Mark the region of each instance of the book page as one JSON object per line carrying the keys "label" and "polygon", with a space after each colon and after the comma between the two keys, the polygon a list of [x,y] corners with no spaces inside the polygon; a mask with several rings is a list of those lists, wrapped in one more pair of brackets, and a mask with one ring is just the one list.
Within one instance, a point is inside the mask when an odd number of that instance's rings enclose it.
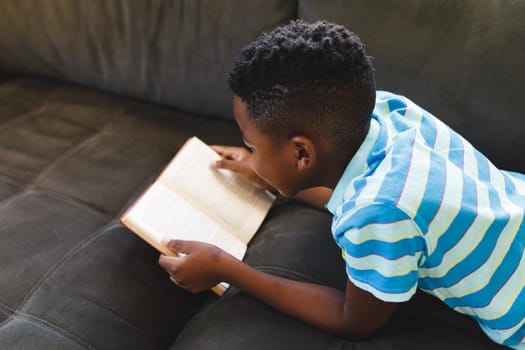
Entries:
{"label": "book page", "polygon": [[183,147],[158,179],[168,186],[173,188],[186,199],[193,203],[215,220],[219,221],[224,228],[234,233],[242,241],[247,244],[262,222],[273,202],[274,196],[247,183],[229,170],[211,168],[211,163],[222,158],[216,152],[197,138],[191,138]]}
{"label": "book page", "polygon": [[170,239],[195,240],[213,244],[241,260],[245,256],[246,246],[199,210],[188,203],[176,193],[160,182],[156,182],[146,191],[140,199],[127,213],[122,219],[123,223],[139,229],[155,242],[159,244]]}

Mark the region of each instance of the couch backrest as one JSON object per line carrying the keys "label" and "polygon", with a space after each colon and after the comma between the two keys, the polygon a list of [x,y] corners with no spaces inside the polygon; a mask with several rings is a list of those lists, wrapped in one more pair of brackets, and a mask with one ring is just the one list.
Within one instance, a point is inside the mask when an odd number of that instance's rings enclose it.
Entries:
{"label": "couch backrest", "polygon": [[287,0],[229,0],[225,1],[207,0],[91,0],[87,1],[65,0],[2,0],[0,6],[0,71],[55,78],[78,83],[111,92],[140,98],[198,113],[231,117],[231,96],[226,80],[233,58],[240,48],[252,40],[262,31],[267,31],[278,25],[289,21],[296,14],[296,2]]}
{"label": "couch backrest", "polygon": [[375,63],[379,88],[405,94],[456,129],[501,167],[525,172],[525,161],[522,151],[525,147],[525,108],[522,85],[525,79],[525,1],[493,0],[390,0],[374,1],[352,0],[198,0],[100,0],[86,1],[64,0],[2,0],[0,4],[0,70],[61,79],[124,95],[132,96],[199,113],[231,118],[231,96],[225,79],[233,58],[239,49],[263,31],[268,30],[297,16],[310,21],[325,19],[346,25],[363,39]]}
{"label": "couch backrest", "polygon": [[358,34],[366,45],[368,53],[373,56],[377,72],[378,87],[406,95],[460,132],[499,166],[510,169],[525,171],[525,90],[525,1],[491,0],[467,0],[455,1],[433,0],[388,0],[374,1],[352,0],[300,0],[299,5],[299,16],[310,21],[324,18],[344,25]]}

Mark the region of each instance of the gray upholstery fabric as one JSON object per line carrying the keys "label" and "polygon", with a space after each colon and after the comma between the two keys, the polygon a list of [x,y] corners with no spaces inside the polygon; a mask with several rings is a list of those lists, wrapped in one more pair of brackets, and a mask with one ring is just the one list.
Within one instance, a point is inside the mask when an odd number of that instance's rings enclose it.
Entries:
{"label": "gray upholstery fabric", "polygon": [[58,0],[50,1],[26,0],[2,0],[0,14],[0,70],[67,80],[107,91],[141,98],[195,112],[231,118],[231,96],[226,81],[227,73],[236,52],[262,31],[288,21],[295,15],[296,5],[294,1],[284,0],[260,0],[254,1],[232,0],[225,1],[205,0],[201,1],[175,0],[91,1]]}
{"label": "gray upholstery fabric", "polygon": [[179,112],[70,85],[35,79],[11,79],[0,84],[0,291],[0,349],[155,349],[169,346],[186,321],[203,299],[204,295],[192,295],[174,286],[157,263],[158,253],[115,221],[123,209],[147,186],[190,135],[197,135],[208,142],[240,144],[240,136],[234,123]]}
{"label": "gray upholstery fabric", "polygon": [[343,24],[358,34],[366,45],[368,53],[372,56],[377,72],[378,88],[404,94],[463,134],[468,140],[487,155],[497,165],[506,169],[525,171],[522,151],[525,147],[525,139],[522,134],[525,128],[525,109],[522,86],[525,79],[525,21],[525,1],[485,1],[473,0],[451,1],[435,0],[375,1],[337,0],[320,1],[312,0],[300,0],[298,16],[309,21],[325,19]]}
{"label": "gray upholstery fabric", "polygon": [[368,341],[354,342],[322,332],[277,312],[270,307],[244,294],[236,294],[206,305],[190,321],[170,350],[205,350],[213,348],[243,350],[289,349],[326,350],[401,350],[418,349],[441,350],[445,349],[500,350],[508,349],[490,342],[472,319],[455,314],[428,295],[417,294],[410,303],[402,305],[382,331]]}
{"label": "gray upholstery fabric", "polygon": [[[124,209],[145,189],[189,136],[196,135],[209,143],[241,145],[239,130],[229,119],[231,111],[231,96],[226,85],[226,75],[235,52],[259,33],[298,16],[311,21],[324,18],[347,25],[363,38],[377,65],[379,87],[405,94],[463,133],[502,167],[525,171],[521,133],[525,128],[521,83],[525,81],[523,17],[525,6],[521,1],[436,1],[273,0],[267,1],[112,0],[74,1],[0,0],[0,349],[267,349],[271,348],[392,350],[433,349],[501,349],[485,337],[473,320],[455,313],[430,296],[420,294],[400,308],[381,334],[369,341],[351,342],[306,326],[231,288],[222,300],[208,293],[193,296],[174,286],[157,263],[158,253],[116,221]],[[330,235],[330,216],[317,210],[288,200],[277,203],[250,245],[245,262],[265,271],[286,277],[344,288],[345,274],[341,256]]]}

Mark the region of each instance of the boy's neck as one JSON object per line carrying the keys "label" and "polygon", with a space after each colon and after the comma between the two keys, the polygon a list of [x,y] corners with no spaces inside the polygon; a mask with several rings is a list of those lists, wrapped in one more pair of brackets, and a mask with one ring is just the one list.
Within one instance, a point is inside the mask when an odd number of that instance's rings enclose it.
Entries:
{"label": "boy's neck", "polygon": [[318,172],[321,176],[320,180],[321,186],[327,187],[331,189],[334,189],[343,175],[349,162],[350,162],[356,151],[354,150],[343,149],[335,147],[328,147],[324,148],[321,148],[321,155],[319,153]]}
{"label": "boy's neck", "polygon": [[321,153],[319,159],[325,162],[320,162],[319,173],[325,175],[322,180],[325,186],[333,190],[337,185],[339,181],[342,177],[348,165],[363,144],[369,131],[369,128],[362,136],[360,140],[355,141],[352,145],[345,146],[337,145],[329,141],[321,141],[318,145]]}

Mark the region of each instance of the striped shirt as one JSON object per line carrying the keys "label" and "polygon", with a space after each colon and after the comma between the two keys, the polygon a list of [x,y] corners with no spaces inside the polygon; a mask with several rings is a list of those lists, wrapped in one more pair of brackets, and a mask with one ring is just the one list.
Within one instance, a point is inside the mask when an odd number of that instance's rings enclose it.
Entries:
{"label": "striped shirt", "polygon": [[525,208],[525,175],[500,170],[463,138],[435,117],[406,98],[379,90],[368,135],[350,162],[335,189],[327,207],[333,215],[332,231],[336,242],[342,248],[348,277],[354,284],[384,301],[400,302],[409,300],[418,288],[433,295],[458,312],[469,315],[476,319],[487,335],[496,342],[518,349],[525,349],[525,259],[524,255],[525,227],[523,220]]}

